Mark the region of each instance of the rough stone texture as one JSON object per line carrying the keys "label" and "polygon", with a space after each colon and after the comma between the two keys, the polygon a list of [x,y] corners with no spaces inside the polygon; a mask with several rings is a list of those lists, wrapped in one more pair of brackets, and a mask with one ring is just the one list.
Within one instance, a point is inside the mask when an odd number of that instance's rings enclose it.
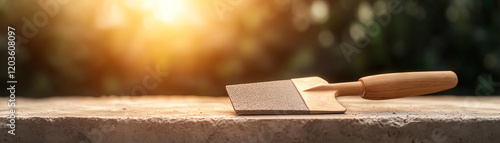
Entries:
{"label": "rough stone texture", "polygon": [[[4,133],[0,134],[0,142],[73,142],[77,143],[100,142],[211,142],[439,142],[500,142],[500,97],[456,97],[452,96],[424,97],[417,97],[380,101],[365,100],[358,97],[340,97],[339,102],[347,107],[347,112],[343,114],[301,115],[267,115],[239,116],[235,114],[227,97],[166,96],[118,97],[58,97],[42,99],[16,98],[17,111],[16,136],[8,135],[5,125],[8,121],[4,118],[0,119]],[[6,117],[9,109],[3,104],[0,108],[1,117]],[[7,98],[0,98],[1,101],[7,101]]]}
{"label": "rough stone texture", "polygon": [[230,98],[236,113],[239,114],[305,114],[309,114],[309,110],[305,103],[300,94],[297,90],[294,84],[291,80],[282,80],[280,81],[263,82],[243,84],[231,85],[226,86],[226,89]]}

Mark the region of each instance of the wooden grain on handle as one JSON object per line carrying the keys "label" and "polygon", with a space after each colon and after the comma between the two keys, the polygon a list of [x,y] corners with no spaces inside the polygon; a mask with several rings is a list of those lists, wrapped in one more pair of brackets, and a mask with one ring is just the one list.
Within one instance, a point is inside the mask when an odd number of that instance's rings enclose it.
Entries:
{"label": "wooden grain on handle", "polygon": [[364,77],[358,80],[363,83],[365,91],[362,97],[366,99],[377,100],[397,98],[413,96],[422,95],[441,91],[453,88],[457,85],[458,79],[456,75],[453,71],[432,71],[428,72],[415,72],[397,73],[383,74]]}

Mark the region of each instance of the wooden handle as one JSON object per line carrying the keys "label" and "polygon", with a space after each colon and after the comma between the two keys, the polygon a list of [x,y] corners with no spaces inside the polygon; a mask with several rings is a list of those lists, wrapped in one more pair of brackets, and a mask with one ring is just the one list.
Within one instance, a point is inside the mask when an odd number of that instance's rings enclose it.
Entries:
{"label": "wooden handle", "polygon": [[363,83],[364,89],[364,93],[361,97],[366,99],[377,100],[397,98],[413,96],[422,95],[441,91],[453,88],[457,85],[458,79],[456,75],[453,71],[432,71],[428,72],[415,72],[397,73],[383,74],[363,77],[358,80]]}

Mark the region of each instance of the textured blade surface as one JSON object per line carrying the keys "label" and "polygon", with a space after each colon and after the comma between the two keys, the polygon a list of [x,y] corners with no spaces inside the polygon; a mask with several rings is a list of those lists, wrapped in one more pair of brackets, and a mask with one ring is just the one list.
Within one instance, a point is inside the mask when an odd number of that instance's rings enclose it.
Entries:
{"label": "textured blade surface", "polygon": [[275,81],[254,83],[244,84],[230,85],[226,86],[226,88],[236,114],[309,114],[309,111],[305,103],[297,90],[291,80],[282,80],[280,81]]}

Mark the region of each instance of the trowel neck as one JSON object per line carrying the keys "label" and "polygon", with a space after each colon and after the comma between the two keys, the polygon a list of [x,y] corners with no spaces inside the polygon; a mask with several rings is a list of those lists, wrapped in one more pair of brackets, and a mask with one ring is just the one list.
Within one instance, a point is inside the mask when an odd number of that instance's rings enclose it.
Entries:
{"label": "trowel neck", "polygon": [[309,92],[317,92],[324,91],[337,92],[336,95],[337,96],[360,96],[364,94],[364,87],[362,82],[357,81],[355,82],[347,82],[331,84],[319,84],[312,87],[304,90],[304,91]]}

